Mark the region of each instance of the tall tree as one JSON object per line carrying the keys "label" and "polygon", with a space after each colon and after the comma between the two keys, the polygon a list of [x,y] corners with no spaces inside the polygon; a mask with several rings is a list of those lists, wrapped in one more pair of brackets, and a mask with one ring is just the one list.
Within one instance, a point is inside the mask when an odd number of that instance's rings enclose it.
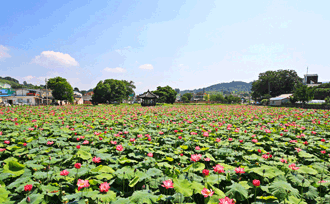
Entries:
{"label": "tall tree", "polygon": [[297,75],[296,71],[292,70],[278,70],[276,71],[269,71],[262,73],[259,74],[259,79],[253,82],[252,83],[252,96],[254,99],[259,98],[264,98],[265,94],[270,94],[272,97],[277,96],[282,94],[293,93],[294,89],[294,86],[299,83],[301,83],[302,79]]}
{"label": "tall tree", "polygon": [[303,105],[307,103],[308,101],[313,100],[314,96],[315,87],[309,87],[306,85],[302,85],[304,84],[300,83],[295,86],[295,88],[294,97],[299,101],[301,101]]}
{"label": "tall tree", "polygon": [[169,103],[173,104],[175,102],[177,93],[174,89],[169,86],[162,87],[158,86],[156,91],[154,91],[152,92],[159,96],[160,97],[156,100],[159,102],[164,103]]}
{"label": "tall tree", "polygon": [[101,103],[112,102],[116,101],[120,103],[122,102],[122,100],[126,98],[127,94],[126,85],[123,81],[119,80],[111,79],[107,79],[103,81],[100,81],[97,85],[93,90],[94,94],[92,97],[92,101],[95,102]]}
{"label": "tall tree", "polygon": [[61,77],[54,77],[56,78],[52,78],[47,81],[47,85],[52,91],[52,93],[53,97],[57,100],[67,100],[72,103],[74,99],[73,98],[73,90],[72,86],[68,83],[66,79]]}
{"label": "tall tree", "polygon": [[182,95],[186,97],[187,97],[188,101],[190,101],[193,96],[193,94],[191,93],[186,93]]}
{"label": "tall tree", "polygon": [[128,95],[133,95],[131,94],[135,95],[135,93],[133,89],[134,89],[137,87],[135,86],[133,81],[129,81],[129,82],[125,80],[122,80],[124,83],[126,87],[126,91],[125,98],[126,99],[130,96]]}

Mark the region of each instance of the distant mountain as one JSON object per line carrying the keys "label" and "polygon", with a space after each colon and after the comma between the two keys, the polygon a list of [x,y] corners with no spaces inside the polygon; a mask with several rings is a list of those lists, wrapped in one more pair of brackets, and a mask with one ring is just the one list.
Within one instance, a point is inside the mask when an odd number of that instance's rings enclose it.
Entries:
{"label": "distant mountain", "polygon": [[[248,83],[240,81],[231,81],[233,82],[225,83],[221,83],[209,86],[210,87],[205,87],[205,92],[210,91],[214,91],[221,92],[230,93],[234,91],[236,92],[245,91],[243,92],[249,91],[247,92],[251,91],[252,86],[252,82]],[[199,88],[201,89],[187,90],[180,91],[180,95],[181,94],[192,92],[195,93],[199,92],[203,92],[203,88]]]}

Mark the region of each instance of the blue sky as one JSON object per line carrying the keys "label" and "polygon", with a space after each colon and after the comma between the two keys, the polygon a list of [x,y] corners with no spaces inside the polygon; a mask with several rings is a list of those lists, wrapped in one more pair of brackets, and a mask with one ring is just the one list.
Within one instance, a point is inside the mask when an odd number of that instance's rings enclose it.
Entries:
{"label": "blue sky", "polygon": [[98,1],[75,0],[71,1],[64,0],[18,1],[13,0],[2,3],[3,8],[0,13],[0,76],[9,76],[34,84],[44,84],[44,79],[59,76],[66,78],[72,86],[84,90],[94,88],[99,81],[109,78],[131,80],[137,85],[136,93],[142,93],[148,89],[153,90],[158,86],[168,85],[182,90],[206,87],[220,82],[241,81],[249,82],[257,79],[260,72],[282,69],[294,69],[302,78],[309,66],[309,73],[317,73],[320,81],[330,81],[329,49],[330,45],[330,15],[328,11],[330,1],[280,1],[246,1],[148,0]]}

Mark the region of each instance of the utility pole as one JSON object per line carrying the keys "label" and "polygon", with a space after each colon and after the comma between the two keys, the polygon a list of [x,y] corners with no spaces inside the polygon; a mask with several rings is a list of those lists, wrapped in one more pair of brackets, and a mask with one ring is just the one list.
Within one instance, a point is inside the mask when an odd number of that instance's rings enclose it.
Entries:
{"label": "utility pole", "polygon": [[47,83],[47,78],[45,78],[46,89],[46,93],[47,103],[48,106],[48,96]]}

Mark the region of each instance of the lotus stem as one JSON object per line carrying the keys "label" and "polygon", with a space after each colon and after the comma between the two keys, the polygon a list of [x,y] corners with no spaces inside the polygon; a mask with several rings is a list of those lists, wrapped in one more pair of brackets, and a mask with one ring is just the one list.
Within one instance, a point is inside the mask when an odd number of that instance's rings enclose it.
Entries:
{"label": "lotus stem", "polygon": [[257,189],[256,191],[257,188],[255,186],[255,197],[254,202],[256,202],[256,193]]}

